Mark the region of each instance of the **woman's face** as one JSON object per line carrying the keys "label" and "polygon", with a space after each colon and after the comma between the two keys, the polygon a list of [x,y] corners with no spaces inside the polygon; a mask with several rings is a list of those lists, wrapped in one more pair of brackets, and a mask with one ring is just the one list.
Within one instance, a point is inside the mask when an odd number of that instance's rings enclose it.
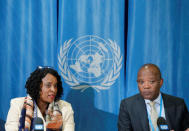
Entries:
{"label": "woman's face", "polygon": [[45,103],[49,103],[53,102],[56,96],[57,92],[57,81],[56,77],[49,73],[42,79],[41,88],[39,101]]}

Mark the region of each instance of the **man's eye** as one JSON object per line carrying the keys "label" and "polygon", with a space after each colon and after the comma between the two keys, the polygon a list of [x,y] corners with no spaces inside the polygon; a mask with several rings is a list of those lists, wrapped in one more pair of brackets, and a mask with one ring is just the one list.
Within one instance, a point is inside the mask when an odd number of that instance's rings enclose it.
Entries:
{"label": "man's eye", "polygon": [[149,81],[150,84],[154,84],[156,82],[154,81]]}
{"label": "man's eye", "polygon": [[143,81],[138,81],[139,84],[143,84],[145,82]]}

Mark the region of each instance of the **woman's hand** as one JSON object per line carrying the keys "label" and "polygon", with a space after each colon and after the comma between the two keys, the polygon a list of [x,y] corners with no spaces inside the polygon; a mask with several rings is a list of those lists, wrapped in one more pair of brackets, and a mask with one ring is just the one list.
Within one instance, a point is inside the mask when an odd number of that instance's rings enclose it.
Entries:
{"label": "woman's hand", "polygon": [[[63,123],[63,121],[62,121],[62,115],[56,115],[56,116],[52,116],[52,120],[51,121],[47,123],[47,126],[46,126],[49,129],[57,130],[58,131],[61,127]],[[58,129],[58,130],[57,130]]]}

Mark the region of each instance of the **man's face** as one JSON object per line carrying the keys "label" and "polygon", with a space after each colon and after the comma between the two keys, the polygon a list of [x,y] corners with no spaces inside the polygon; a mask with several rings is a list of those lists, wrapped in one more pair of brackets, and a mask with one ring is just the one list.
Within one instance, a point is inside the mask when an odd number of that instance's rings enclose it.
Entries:
{"label": "man's face", "polygon": [[140,69],[140,72],[139,70],[137,80],[138,86],[140,93],[144,99],[147,99],[152,101],[156,99],[158,97],[160,90],[161,87],[163,83],[163,80],[160,78],[156,69],[152,67],[146,67],[148,68],[143,67],[145,68]]}
{"label": "man's face", "polygon": [[40,95],[39,101],[45,103],[49,103],[53,102],[56,96],[57,92],[57,81],[56,77],[51,74],[47,74],[42,80]]}

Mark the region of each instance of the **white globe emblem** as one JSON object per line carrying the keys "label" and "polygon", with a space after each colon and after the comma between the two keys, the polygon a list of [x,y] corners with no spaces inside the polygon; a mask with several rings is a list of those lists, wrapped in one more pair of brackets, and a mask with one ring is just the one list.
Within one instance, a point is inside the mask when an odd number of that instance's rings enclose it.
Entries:
{"label": "white globe emblem", "polygon": [[101,89],[107,89],[112,85],[114,84],[116,79],[118,78],[120,74],[120,70],[122,66],[122,57],[120,52],[120,48],[116,43],[111,40],[106,41],[103,39],[97,36],[88,35],[79,38],[72,42],[72,39],[69,40],[64,42],[64,44],[60,47],[60,51],[58,56],[59,68],[61,72],[61,74],[67,84],[68,84],[74,89],[80,89],[84,90],[87,88],[91,87],[98,90]]}

